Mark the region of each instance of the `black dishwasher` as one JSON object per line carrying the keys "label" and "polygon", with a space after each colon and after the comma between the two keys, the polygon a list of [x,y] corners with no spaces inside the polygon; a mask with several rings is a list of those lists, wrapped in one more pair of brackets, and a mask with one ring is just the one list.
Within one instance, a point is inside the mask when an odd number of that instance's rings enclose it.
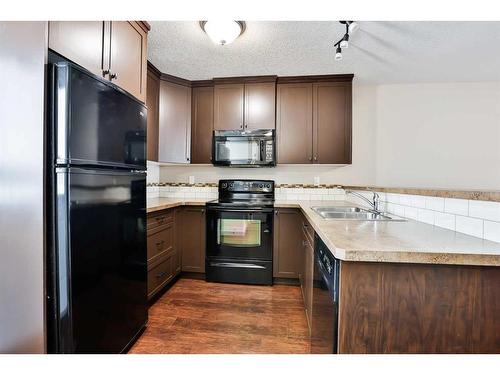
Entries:
{"label": "black dishwasher", "polygon": [[337,353],[338,308],[340,261],[334,257],[321,239],[315,234],[314,276],[313,285],[312,323],[311,336],[311,352],[317,354],[328,354]]}

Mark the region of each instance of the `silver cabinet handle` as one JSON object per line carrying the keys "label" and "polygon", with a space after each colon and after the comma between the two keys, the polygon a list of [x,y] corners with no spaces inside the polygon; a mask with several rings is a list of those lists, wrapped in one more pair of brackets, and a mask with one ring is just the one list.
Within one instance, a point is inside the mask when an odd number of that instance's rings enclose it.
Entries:
{"label": "silver cabinet handle", "polygon": [[226,267],[239,268],[248,268],[261,269],[265,269],[265,267],[263,266],[253,264],[235,263],[210,263],[210,266]]}
{"label": "silver cabinet handle", "polygon": [[317,161],[317,156],[314,156],[314,161]]}
{"label": "silver cabinet handle", "polygon": [[102,73],[103,77],[104,77],[109,74],[110,74],[110,70],[103,70]]}
{"label": "silver cabinet handle", "polygon": [[116,79],[118,78],[118,74],[116,73],[110,73],[110,80]]}

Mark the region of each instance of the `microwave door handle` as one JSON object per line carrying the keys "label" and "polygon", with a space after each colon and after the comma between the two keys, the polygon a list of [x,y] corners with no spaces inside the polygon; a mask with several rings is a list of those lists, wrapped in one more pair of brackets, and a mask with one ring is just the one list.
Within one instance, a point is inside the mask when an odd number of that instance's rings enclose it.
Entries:
{"label": "microwave door handle", "polygon": [[266,141],[262,140],[258,143],[260,143],[260,161],[263,162],[265,161],[265,142]]}

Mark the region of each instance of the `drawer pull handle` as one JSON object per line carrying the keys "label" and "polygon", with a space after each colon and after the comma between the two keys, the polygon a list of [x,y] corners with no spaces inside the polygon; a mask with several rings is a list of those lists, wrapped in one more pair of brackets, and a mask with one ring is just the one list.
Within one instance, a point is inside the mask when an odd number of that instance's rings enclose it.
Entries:
{"label": "drawer pull handle", "polygon": [[156,243],[157,248],[158,248],[162,247],[165,242],[164,240],[161,241]]}
{"label": "drawer pull handle", "polygon": [[156,278],[160,278],[164,277],[167,273],[168,272],[163,272],[158,274],[157,273]]}
{"label": "drawer pull handle", "polygon": [[210,266],[219,267],[239,268],[246,268],[261,269],[265,269],[265,267],[263,266],[252,264],[233,263],[227,262],[223,262],[221,263],[210,263]]}

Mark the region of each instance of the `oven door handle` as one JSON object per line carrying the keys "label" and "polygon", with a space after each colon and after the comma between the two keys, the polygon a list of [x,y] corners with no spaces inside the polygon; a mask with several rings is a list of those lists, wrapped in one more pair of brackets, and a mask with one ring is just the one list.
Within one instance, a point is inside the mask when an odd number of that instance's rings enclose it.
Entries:
{"label": "oven door handle", "polygon": [[244,209],[232,208],[212,207],[207,207],[207,210],[215,211],[219,212],[223,211],[224,212],[233,212],[252,213],[272,213],[274,209],[270,208],[260,208]]}
{"label": "oven door handle", "polygon": [[254,264],[238,263],[226,262],[220,262],[216,263],[210,263],[210,266],[220,267],[233,268],[244,268],[261,269],[265,269],[265,267],[263,266],[258,265]]}

